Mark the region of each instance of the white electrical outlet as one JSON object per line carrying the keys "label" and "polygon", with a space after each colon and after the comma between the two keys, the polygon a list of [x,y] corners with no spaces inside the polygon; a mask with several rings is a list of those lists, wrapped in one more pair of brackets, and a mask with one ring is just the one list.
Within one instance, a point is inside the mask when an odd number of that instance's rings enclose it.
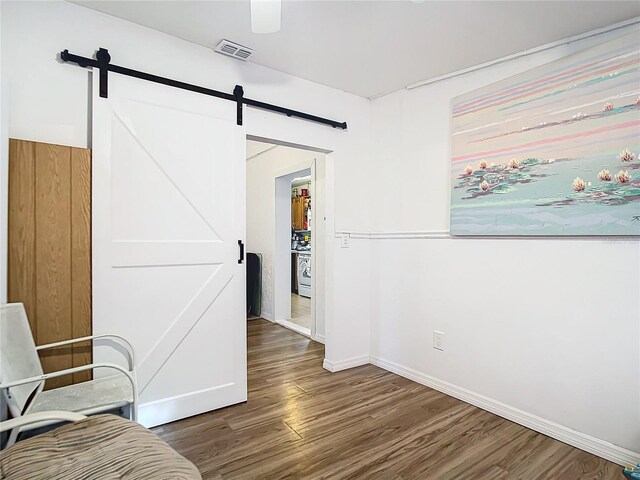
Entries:
{"label": "white electrical outlet", "polygon": [[349,248],[350,236],[350,234],[348,233],[343,233],[341,236],[341,248]]}
{"label": "white electrical outlet", "polygon": [[443,332],[433,330],[433,348],[439,350],[444,351],[444,339],[445,333]]}

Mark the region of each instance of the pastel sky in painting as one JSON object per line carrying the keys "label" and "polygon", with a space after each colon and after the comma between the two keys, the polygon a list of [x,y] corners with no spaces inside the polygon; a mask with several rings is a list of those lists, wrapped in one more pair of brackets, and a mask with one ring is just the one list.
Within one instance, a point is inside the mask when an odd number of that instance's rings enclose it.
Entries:
{"label": "pastel sky in painting", "polygon": [[456,98],[452,101],[452,187],[451,232],[456,235],[640,235],[640,49],[640,29],[590,49],[529,71]]}

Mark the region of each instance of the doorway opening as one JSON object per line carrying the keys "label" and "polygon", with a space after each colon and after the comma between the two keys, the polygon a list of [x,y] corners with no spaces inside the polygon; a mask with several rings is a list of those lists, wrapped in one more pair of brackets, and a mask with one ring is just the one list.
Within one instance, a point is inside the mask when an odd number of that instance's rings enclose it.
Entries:
{"label": "doorway opening", "polygon": [[[311,308],[313,277],[312,248],[312,236],[314,232],[312,225],[312,185],[311,168],[281,176],[276,178],[275,194],[276,198],[276,224],[277,236],[288,228],[290,232],[290,302],[288,318],[283,320],[285,326],[309,336],[311,335]],[[285,289],[278,285],[276,291]],[[281,269],[286,266],[283,258]],[[286,305],[282,305],[286,314]]]}
{"label": "doorway opening", "polygon": [[262,318],[281,325],[320,342],[324,343],[324,314],[316,306],[324,303],[325,179],[325,154],[301,148],[253,140],[247,140],[247,310],[249,319]]}

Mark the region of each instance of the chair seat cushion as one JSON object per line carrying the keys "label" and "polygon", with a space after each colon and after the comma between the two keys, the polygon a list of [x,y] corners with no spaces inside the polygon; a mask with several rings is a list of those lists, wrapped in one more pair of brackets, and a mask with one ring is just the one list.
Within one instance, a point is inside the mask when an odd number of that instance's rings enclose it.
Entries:
{"label": "chair seat cushion", "polygon": [[24,479],[37,480],[54,479],[113,480],[117,479],[136,480],[141,479],[170,480],[186,480],[201,479],[199,472],[193,464],[180,455],[161,439],[151,432],[137,423],[111,415],[99,415],[60,427],[54,430],[20,442],[0,452],[0,472],[3,479],[11,480]]}
{"label": "chair seat cushion", "polygon": [[33,413],[56,410],[70,411],[89,414],[102,412],[127,405],[133,402],[132,388],[129,379],[124,375],[114,375],[50,390],[43,391],[37,394],[28,413]]}

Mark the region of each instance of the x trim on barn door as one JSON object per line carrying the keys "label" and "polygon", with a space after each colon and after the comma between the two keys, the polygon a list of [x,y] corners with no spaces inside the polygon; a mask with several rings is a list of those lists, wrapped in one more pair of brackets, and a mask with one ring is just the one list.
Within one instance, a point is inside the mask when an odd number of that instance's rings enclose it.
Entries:
{"label": "x trim on barn door", "polygon": [[[164,240],[127,240],[113,239],[111,243],[111,268],[154,268],[170,266],[187,266],[206,265],[217,266],[201,287],[160,335],[149,351],[139,362],[137,373],[141,395],[187,337],[200,320],[233,278],[235,264],[231,262],[228,250],[224,250],[224,240],[214,227],[203,206],[210,198],[210,194],[197,187],[198,182],[189,177],[189,173],[180,163],[180,158],[171,157],[163,147],[156,145],[146,146],[134,126],[131,112],[121,113],[114,107],[114,116],[117,122],[144,154],[143,157],[160,172],[173,188],[206,226],[213,238],[209,240],[196,241]],[[182,186],[184,182],[189,184],[188,188]]]}

